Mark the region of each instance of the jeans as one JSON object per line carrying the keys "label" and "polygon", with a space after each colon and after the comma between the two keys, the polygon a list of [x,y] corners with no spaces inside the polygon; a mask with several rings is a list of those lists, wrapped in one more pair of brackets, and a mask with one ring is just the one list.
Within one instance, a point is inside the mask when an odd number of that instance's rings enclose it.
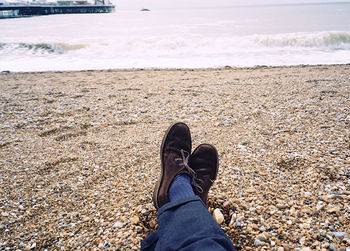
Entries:
{"label": "jeans", "polygon": [[141,242],[141,250],[211,250],[236,250],[232,243],[210,214],[200,198],[196,196],[192,196],[190,197],[167,203],[158,210],[158,229]]}

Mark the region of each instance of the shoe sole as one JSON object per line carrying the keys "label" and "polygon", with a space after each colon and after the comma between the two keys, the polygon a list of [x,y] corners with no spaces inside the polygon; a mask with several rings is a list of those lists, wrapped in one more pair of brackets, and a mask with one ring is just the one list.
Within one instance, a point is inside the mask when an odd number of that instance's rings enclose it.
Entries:
{"label": "shoe sole", "polygon": [[167,130],[162,140],[161,147],[160,147],[161,165],[161,174],[160,178],[157,182],[154,189],[153,196],[153,203],[156,209],[159,209],[158,200],[157,200],[159,192],[159,189],[162,183],[164,174],[164,165],[162,155],[163,157],[163,150],[165,141],[171,129],[176,125],[181,124],[185,125],[188,129],[189,130],[188,126],[185,123],[181,122],[175,122],[177,123],[173,123]]}

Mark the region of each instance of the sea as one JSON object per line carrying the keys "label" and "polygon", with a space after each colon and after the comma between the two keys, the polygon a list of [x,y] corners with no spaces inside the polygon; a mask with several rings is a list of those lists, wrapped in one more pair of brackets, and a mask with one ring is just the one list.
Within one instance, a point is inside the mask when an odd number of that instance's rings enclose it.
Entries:
{"label": "sea", "polygon": [[157,68],[213,68],[229,66],[234,67],[306,65],[325,64],[350,64],[350,2],[340,2],[338,3],[288,4],[272,5],[235,5],[222,7],[179,9],[140,11],[124,11],[116,9],[115,13],[101,14],[73,14],[40,16],[24,18],[0,19],[0,71],[13,71],[17,72],[114,69]]}

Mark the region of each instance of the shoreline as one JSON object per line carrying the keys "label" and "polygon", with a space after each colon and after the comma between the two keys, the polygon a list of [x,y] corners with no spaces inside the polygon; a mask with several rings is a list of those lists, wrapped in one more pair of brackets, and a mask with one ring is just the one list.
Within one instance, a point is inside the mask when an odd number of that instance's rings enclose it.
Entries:
{"label": "shoreline", "polygon": [[273,68],[281,68],[310,67],[333,66],[346,66],[350,65],[350,63],[343,63],[341,64],[315,64],[307,65],[303,64],[293,65],[289,65],[271,66],[267,65],[245,66],[240,67],[236,66],[229,66],[196,68],[175,68],[177,67],[171,68],[127,68],[105,69],[98,69],[76,70],[65,70],[59,71],[61,70],[45,71],[14,71],[6,70],[0,71],[0,74],[6,74],[10,73],[19,74],[44,73],[51,73],[86,72],[112,72],[145,71],[188,71],[219,70],[227,70],[232,69],[230,70],[250,69]]}
{"label": "shoreline", "polygon": [[218,149],[220,166],[217,179],[209,193],[209,212],[219,209],[224,217],[221,227],[237,247],[243,250],[290,250],[308,248],[313,250],[344,249],[350,247],[349,217],[350,199],[350,113],[350,64],[342,65],[299,66],[207,69],[103,70],[97,71],[35,72],[0,74],[0,229],[0,249],[96,249],[140,250],[140,241],[157,228],[157,217],[152,202],[152,192],[160,171],[159,149],[164,132],[174,121],[183,121],[190,126],[194,148],[201,143],[211,143]]}

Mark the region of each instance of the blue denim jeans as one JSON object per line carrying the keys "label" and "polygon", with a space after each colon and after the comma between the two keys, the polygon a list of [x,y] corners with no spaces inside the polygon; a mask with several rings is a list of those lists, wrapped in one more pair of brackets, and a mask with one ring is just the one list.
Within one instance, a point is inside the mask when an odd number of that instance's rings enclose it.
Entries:
{"label": "blue denim jeans", "polygon": [[158,229],[141,242],[141,250],[202,250],[236,250],[232,243],[210,214],[200,198],[196,196],[186,198],[168,203],[159,209],[157,214],[158,218]]}

